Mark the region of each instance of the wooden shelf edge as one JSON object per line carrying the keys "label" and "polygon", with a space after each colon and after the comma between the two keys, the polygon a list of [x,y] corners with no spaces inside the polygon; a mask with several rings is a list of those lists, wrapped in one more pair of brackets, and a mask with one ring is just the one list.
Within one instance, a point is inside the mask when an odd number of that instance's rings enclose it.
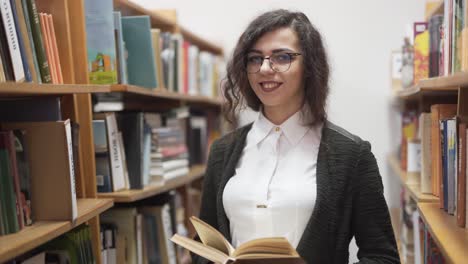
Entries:
{"label": "wooden shelf edge", "polygon": [[206,96],[198,95],[187,95],[169,91],[164,88],[160,88],[150,89],[137,86],[133,85],[125,85],[120,84],[116,85],[112,85],[109,91],[114,92],[131,93],[140,95],[145,96],[175,100],[192,103],[201,103],[208,104],[216,106],[220,106],[223,104],[221,99],[215,98],[211,98]]}
{"label": "wooden shelf edge", "polygon": [[177,24],[164,16],[157,14],[157,13],[147,9],[140,5],[134,2],[127,0],[117,0],[117,6],[121,5],[138,13],[143,15],[147,15],[151,17],[152,23],[167,27],[175,27],[176,25]]}
{"label": "wooden shelf edge", "polygon": [[4,236],[0,236],[0,263],[10,260],[35,248],[67,232],[77,226],[100,214],[113,206],[113,199],[86,199],[77,199],[78,207],[78,219],[73,223],[70,221],[39,221],[30,226],[24,228],[24,229],[17,233]]}
{"label": "wooden shelf edge", "polygon": [[468,229],[463,228],[456,226],[456,217],[448,215],[446,212],[440,209],[438,203],[418,203],[418,207],[420,214],[429,230],[433,238],[442,252],[444,256],[449,263],[462,263],[466,262],[466,251],[468,248]]}
{"label": "wooden shelf edge", "polygon": [[152,21],[152,25],[160,26],[165,28],[180,29],[176,31],[181,33],[185,38],[193,44],[197,46],[202,50],[208,51],[220,56],[223,56],[223,48],[211,42],[200,37],[186,29],[182,25],[178,24],[176,19],[171,19],[156,10],[149,10],[140,5],[130,1],[126,0],[117,0],[119,5],[132,10],[136,13],[150,16]]}
{"label": "wooden shelf edge", "polygon": [[111,91],[111,85],[100,85],[78,84],[48,84],[26,83],[2,82],[0,85],[0,96],[22,96],[29,95],[33,96],[40,95],[61,95],[74,94],[97,93],[103,93]]}
{"label": "wooden shelf edge", "polygon": [[108,193],[98,193],[98,197],[103,198],[112,198],[114,202],[121,203],[128,203],[137,201],[169,191],[185,185],[198,179],[203,177],[206,167],[203,165],[197,165],[192,167],[188,175],[179,177],[166,181],[164,185],[156,185],[148,186],[141,190],[134,189]]}
{"label": "wooden shelf edge", "polygon": [[422,93],[427,92],[454,92],[458,91],[458,87],[463,86],[468,86],[468,73],[464,72],[460,72],[452,75],[451,76],[437,77],[420,80],[421,81],[417,84],[399,91],[396,93],[398,98],[403,99],[407,99],[415,97]]}
{"label": "wooden shelf edge", "polygon": [[425,194],[421,193],[419,185],[415,184],[414,185],[408,184],[406,182],[407,177],[405,172],[401,170],[400,165],[398,158],[394,154],[390,154],[387,159],[394,173],[398,175],[401,183],[402,185],[408,192],[413,199],[418,202],[438,202],[439,198],[430,194]]}
{"label": "wooden shelf edge", "polygon": [[180,28],[182,36],[183,34],[184,39],[186,39],[193,44],[197,46],[202,50],[205,50],[215,54],[216,55],[223,56],[223,51],[222,47],[215,44],[213,44],[208,41],[201,38],[193,33],[187,29],[183,27]]}

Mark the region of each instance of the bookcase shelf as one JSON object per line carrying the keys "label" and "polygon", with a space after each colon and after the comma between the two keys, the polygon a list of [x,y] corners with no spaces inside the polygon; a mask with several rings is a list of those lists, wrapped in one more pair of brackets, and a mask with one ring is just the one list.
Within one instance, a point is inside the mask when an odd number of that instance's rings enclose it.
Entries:
{"label": "bookcase shelf", "polygon": [[195,165],[197,166],[192,166],[188,175],[179,177],[166,181],[164,185],[151,185],[141,190],[137,190],[135,189],[109,193],[99,193],[97,197],[104,198],[113,198],[114,202],[123,203],[127,203],[137,201],[146,198],[172,190],[185,185],[189,183],[202,177],[205,171],[206,166],[202,165]]}
{"label": "bookcase shelf", "polygon": [[416,184],[415,185],[409,184],[406,183],[407,176],[406,172],[402,171],[399,162],[398,158],[394,155],[389,155],[388,157],[388,161],[394,173],[398,175],[400,179],[402,185],[416,202],[439,202],[439,198],[433,195],[421,193],[420,188],[420,186]]}
{"label": "bookcase shelf", "polygon": [[47,84],[25,83],[5,82],[0,84],[0,97],[25,96],[52,95],[65,95],[76,94],[97,93],[110,92],[111,90],[109,85],[97,85],[75,84]]}
{"label": "bookcase shelf", "polygon": [[175,33],[181,33],[184,38],[193,44],[197,46],[201,50],[208,51],[217,55],[223,55],[223,49],[219,46],[204,39],[194,34],[185,28],[179,25],[176,17],[175,12],[170,15],[164,15],[164,10],[149,10],[135,3],[131,2],[127,0],[114,0],[114,7],[119,10],[121,10],[123,15],[146,15],[150,16],[151,20],[152,27],[159,28],[164,31],[167,31]]}
{"label": "bookcase shelf", "polygon": [[468,230],[457,226],[456,221],[456,217],[448,215],[445,211],[441,210],[438,203],[418,203],[418,208],[423,219],[431,234],[438,246],[441,250],[448,263],[466,263],[468,244]]}
{"label": "bookcase shelf", "polygon": [[124,100],[129,102],[136,101],[140,102],[140,103],[144,100],[150,100],[154,103],[155,99],[160,99],[165,101],[170,100],[183,103],[194,104],[200,104],[209,106],[220,107],[222,104],[222,100],[218,98],[211,98],[206,96],[194,95],[187,95],[169,91],[164,88],[157,88],[153,90],[148,89],[132,85],[123,85],[119,84],[117,85],[112,85],[110,89],[112,93],[113,92],[119,92],[124,93]]}
{"label": "bookcase shelf", "polygon": [[419,83],[409,88],[404,89],[396,93],[398,98],[405,99],[415,99],[422,95],[436,94],[438,95],[451,94],[456,95],[460,86],[468,86],[468,73],[457,73],[451,76],[443,77],[438,77],[426,79],[421,80]]}
{"label": "bookcase shelf", "polygon": [[53,239],[67,232],[77,226],[87,221],[105,211],[113,206],[113,199],[77,199],[78,211],[78,217],[75,223],[68,221],[39,221],[30,226],[24,228],[24,229],[17,233],[4,236],[0,236],[0,263],[1,263],[20,255]]}

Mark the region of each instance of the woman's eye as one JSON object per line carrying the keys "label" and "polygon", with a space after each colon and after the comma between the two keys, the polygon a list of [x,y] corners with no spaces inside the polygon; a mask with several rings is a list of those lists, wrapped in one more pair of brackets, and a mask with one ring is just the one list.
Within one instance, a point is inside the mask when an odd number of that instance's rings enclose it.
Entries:
{"label": "woman's eye", "polygon": [[278,64],[282,64],[289,63],[290,59],[290,56],[287,54],[278,54],[274,56],[274,62]]}
{"label": "woman's eye", "polygon": [[260,56],[250,56],[252,57],[248,57],[248,63],[251,64],[261,64],[263,60],[264,59]]}

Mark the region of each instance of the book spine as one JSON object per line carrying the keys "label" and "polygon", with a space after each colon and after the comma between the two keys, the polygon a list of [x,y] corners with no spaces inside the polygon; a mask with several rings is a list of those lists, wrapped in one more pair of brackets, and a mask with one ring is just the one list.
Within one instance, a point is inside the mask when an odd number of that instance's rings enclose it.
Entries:
{"label": "book spine", "polygon": [[459,126],[459,131],[458,138],[459,142],[458,149],[459,147],[458,160],[458,173],[459,179],[457,187],[458,188],[457,203],[458,204],[457,211],[457,225],[461,227],[465,227],[466,210],[465,206],[466,198],[466,149],[466,124],[462,123]]}
{"label": "book spine", "polygon": [[31,29],[39,68],[41,75],[42,83],[52,83],[52,79],[51,76],[49,63],[46,56],[44,44],[41,32],[41,28],[39,16],[35,2],[35,0],[26,0],[27,5],[28,9],[29,20],[31,24]]}
{"label": "book spine", "polygon": [[20,19],[15,2],[15,0],[10,0],[10,4],[16,30],[20,53],[25,77],[25,81],[30,82],[33,80],[31,71],[28,63],[27,50],[26,52],[25,42],[21,33]]}
{"label": "book spine", "polygon": [[69,162],[70,174],[71,201],[72,205],[72,221],[75,221],[78,215],[76,193],[75,172],[73,158],[73,147],[71,125],[69,119],[68,122],[63,123],[65,124],[66,142],[67,145]]}
{"label": "book spine", "polygon": [[6,136],[8,141],[8,149],[10,160],[10,171],[12,175],[13,179],[15,196],[16,200],[16,208],[17,218],[20,230],[24,228],[25,224],[24,220],[24,216],[21,201],[20,180],[18,172],[18,167],[16,157],[16,151],[14,145],[14,136],[12,131],[7,131]]}
{"label": "book spine", "polygon": [[[32,59],[33,66],[35,70],[36,71],[33,71],[36,76],[38,85],[39,84],[43,83],[42,82],[39,66],[37,59],[36,50],[33,39],[31,25],[29,18],[29,11],[26,1],[28,0],[16,0],[19,6],[21,4],[24,21],[25,27],[26,25],[27,37],[24,38],[27,39],[30,46],[30,48]],[[34,79],[34,74],[33,77]]]}
{"label": "book spine", "polygon": [[0,0],[0,5],[2,18],[8,44],[10,57],[12,62],[14,76],[14,80],[18,82],[24,81],[25,77],[25,73],[23,67],[23,65],[20,48],[18,41],[18,37],[16,33],[16,27],[15,27],[13,15],[9,0]]}

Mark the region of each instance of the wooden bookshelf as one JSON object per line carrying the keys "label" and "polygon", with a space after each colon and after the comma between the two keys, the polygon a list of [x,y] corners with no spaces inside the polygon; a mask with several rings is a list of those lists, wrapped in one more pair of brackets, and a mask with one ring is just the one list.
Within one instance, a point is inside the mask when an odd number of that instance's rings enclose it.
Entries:
{"label": "wooden bookshelf", "polygon": [[181,26],[180,31],[184,38],[193,44],[196,45],[202,50],[208,51],[215,54],[219,55],[223,55],[223,51],[222,47],[221,47],[203,39],[193,33],[187,29],[186,29],[182,27]]}
{"label": "wooden bookshelf", "polygon": [[468,86],[468,73],[457,73],[451,76],[431,78],[422,80],[417,84],[409,88],[404,89],[396,93],[398,98],[405,99],[415,99],[423,95],[435,94],[438,95],[457,95],[458,89],[459,87]]}
{"label": "wooden bookshelf", "polygon": [[115,202],[122,203],[127,203],[136,201],[153,196],[159,194],[163,193],[176,188],[181,187],[193,181],[203,177],[206,167],[203,165],[192,166],[188,175],[179,177],[166,181],[164,185],[151,185],[141,190],[135,189],[109,193],[99,193],[97,197],[104,198],[112,198]]}
{"label": "wooden bookshelf", "polygon": [[[183,27],[177,23],[177,18],[175,10],[149,10],[140,5],[130,1],[126,0],[114,0],[114,6],[116,10],[120,10],[122,13],[122,15],[146,15],[150,16],[152,27],[161,29],[162,31],[166,31],[174,33],[180,33],[187,40],[198,47],[201,50],[207,51],[213,53],[217,55],[223,55],[223,51],[222,47],[204,39],[198,36],[187,29]],[[170,16],[166,14],[171,13]]]}
{"label": "wooden bookshelf", "polygon": [[96,85],[74,84],[47,84],[25,83],[5,82],[0,84],[0,97],[8,97],[27,96],[50,95],[67,95],[78,94],[101,93],[110,92],[112,88],[108,85]]}
{"label": "wooden bookshelf", "polygon": [[439,198],[433,195],[429,194],[425,194],[421,193],[420,186],[421,185],[415,184],[407,184],[406,181],[407,177],[407,173],[402,170],[401,171],[400,163],[398,159],[395,155],[389,155],[388,160],[390,166],[394,172],[394,173],[398,175],[402,185],[408,192],[413,199],[417,202],[439,202]]}
{"label": "wooden bookshelf", "polygon": [[418,208],[423,219],[431,234],[444,256],[448,263],[466,263],[467,259],[468,241],[468,230],[457,226],[456,221],[456,217],[449,215],[443,210],[440,209],[438,203],[418,203]]}
{"label": "wooden bookshelf", "polygon": [[158,99],[166,101],[170,100],[176,103],[196,104],[200,104],[209,106],[220,107],[222,104],[222,100],[219,98],[213,98],[205,96],[197,95],[187,95],[169,91],[164,88],[149,89],[132,85],[120,85],[112,85],[110,89],[112,93],[113,92],[119,92],[124,94],[123,99],[129,103],[137,101],[137,102],[142,103],[145,101],[152,101],[153,103]]}
{"label": "wooden bookshelf", "polygon": [[87,221],[105,211],[113,206],[113,199],[77,199],[78,211],[78,217],[75,223],[68,221],[39,221],[30,226],[24,228],[24,229],[17,233],[4,236],[0,236],[0,264],[22,254],[43,244],[69,231],[75,227]]}
{"label": "wooden bookshelf", "polygon": [[122,11],[122,15],[130,16],[131,15],[146,15],[150,16],[151,22],[153,28],[159,28],[165,31],[173,31],[176,25],[176,21],[170,19],[165,16],[152,11],[146,9],[142,6],[136,3],[126,0],[114,0],[114,9]]}

